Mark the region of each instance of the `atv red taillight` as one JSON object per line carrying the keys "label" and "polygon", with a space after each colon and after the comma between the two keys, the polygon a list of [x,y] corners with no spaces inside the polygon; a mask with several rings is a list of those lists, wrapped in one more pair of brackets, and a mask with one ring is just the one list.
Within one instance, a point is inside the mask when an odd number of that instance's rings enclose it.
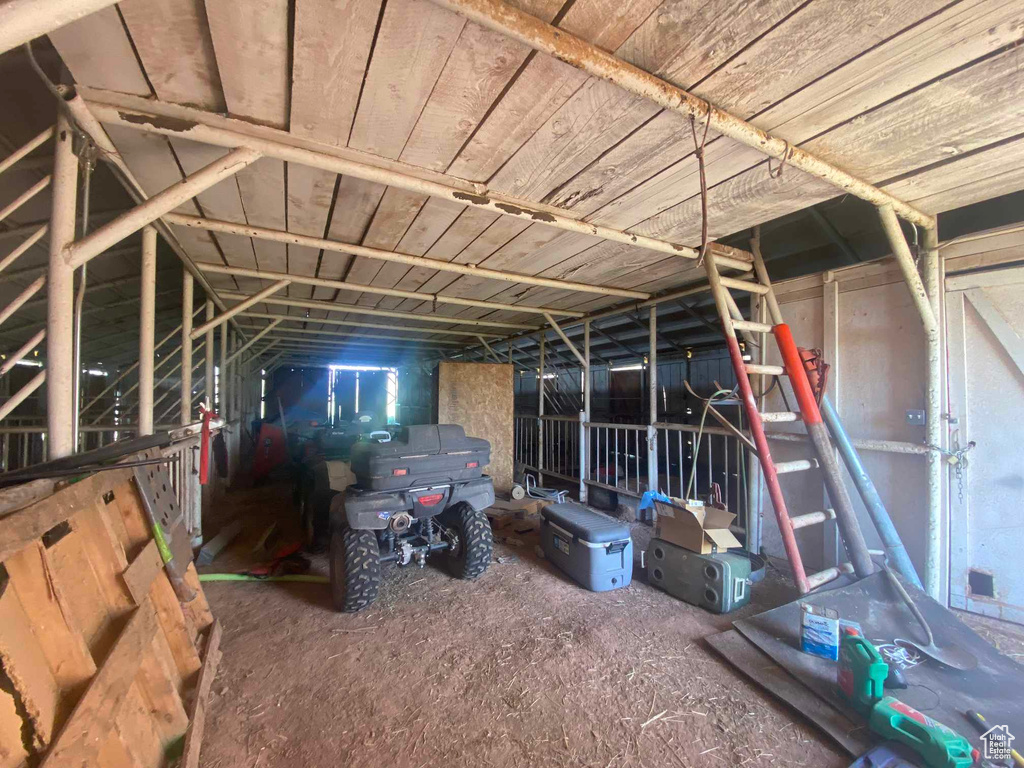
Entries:
{"label": "atv red taillight", "polygon": [[417,500],[421,505],[429,507],[440,503],[444,497],[444,493],[438,493],[436,494],[432,494],[419,497]]}
{"label": "atv red taillight", "polygon": [[393,476],[404,476],[408,474],[408,468],[402,468],[400,469],[393,469]]}
{"label": "atv red taillight", "polygon": [[479,462],[475,461],[471,461],[473,462],[467,462],[465,466],[467,468],[475,468],[479,467]]}

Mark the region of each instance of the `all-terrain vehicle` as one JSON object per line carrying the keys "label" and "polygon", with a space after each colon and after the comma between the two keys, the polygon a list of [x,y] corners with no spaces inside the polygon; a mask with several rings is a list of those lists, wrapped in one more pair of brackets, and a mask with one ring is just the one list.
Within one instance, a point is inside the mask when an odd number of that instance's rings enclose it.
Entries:
{"label": "all-terrain vehicle", "polygon": [[352,445],[350,469],[356,481],[331,500],[329,560],[331,589],[336,609],[352,613],[368,606],[377,598],[381,579],[381,563],[423,566],[430,555],[441,553],[452,576],[467,579],[479,578],[489,566],[493,547],[492,531],[484,510],[494,504],[493,482],[483,471],[491,456],[488,440],[467,437],[460,425],[405,426],[395,436],[379,432]]}

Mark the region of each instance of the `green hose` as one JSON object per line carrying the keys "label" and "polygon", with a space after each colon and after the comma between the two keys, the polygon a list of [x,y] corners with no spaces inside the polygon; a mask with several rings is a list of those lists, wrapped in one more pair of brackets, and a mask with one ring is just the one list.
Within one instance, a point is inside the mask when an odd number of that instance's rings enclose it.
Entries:
{"label": "green hose", "polygon": [[307,574],[293,574],[263,577],[246,574],[230,573],[205,573],[199,575],[199,582],[224,582],[231,581],[254,582],[287,582],[310,583],[329,583],[329,577]]}

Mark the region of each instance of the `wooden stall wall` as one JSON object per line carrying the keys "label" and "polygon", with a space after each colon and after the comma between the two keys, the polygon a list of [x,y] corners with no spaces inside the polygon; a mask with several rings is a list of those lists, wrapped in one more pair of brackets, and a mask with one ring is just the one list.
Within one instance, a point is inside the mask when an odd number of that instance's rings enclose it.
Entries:
{"label": "wooden stall wall", "polygon": [[491,462],[486,471],[494,480],[495,491],[507,491],[512,487],[514,426],[513,410],[514,390],[513,385],[514,367],[509,364],[462,363],[440,362],[435,375],[435,413],[439,424],[462,424],[467,435],[485,438],[491,442]]}
{"label": "wooden stall wall", "polygon": [[207,678],[199,648],[206,646],[207,663],[217,658],[217,631],[193,566],[189,565],[188,578],[197,595],[190,603],[180,603],[166,575],[129,469],[96,473],[20,510],[14,502],[27,485],[0,492],[0,768],[31,766],[162,766],[171,764],[185,749],[196,757],[201,724],[194,716],[199,678]]}

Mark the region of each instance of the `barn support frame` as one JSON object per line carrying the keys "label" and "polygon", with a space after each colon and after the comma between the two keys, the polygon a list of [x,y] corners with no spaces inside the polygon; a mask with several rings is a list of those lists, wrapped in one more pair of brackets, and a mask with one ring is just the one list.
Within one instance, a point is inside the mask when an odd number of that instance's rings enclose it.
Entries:
{"label": "barn support frame", "polygon": [[[924,279],[907,268],[903,272],[921,316],[927,339],[927,441],[929,446],[928,591],[936,594],[942,549],[942,397],[939,288],[941,274],[934,219],[871,185],[751,125],[604,52],[496,0],[434,0],[489,27],[682,114],[707,121],[718,132],[788,163],[878,206],[898,262],[905,266],[906,239],[891,232],[897,216],[925,229]],[[65,128],[68,158],[57,150],[52,180],[54,200],[50,232],[52,241],[49,273],[47,327],[48,422],[50,455],[56,457],[74,451],[74,402],[68,419],[69,391],[62,385],[80,373],[66,359],[67,288],[73,284],[73,271],[131,232],[151,225],[167,232],[165,218],[175,206],[265,155],[329,170],[344,169],[360,178],[388,179],[395,185],[490,210],[507,203],[476,184],[471,194],[436,180],[406,176],[394,168],[378,168],[257,135],[236,133],[222,126],[198,122],[187,131],[188,138],[231,149],[226,156],[152,198],[139,200],[137,207],[76,243],[74,237],[76,184],[60,177],[73,165],[77,170],[67,118],[61,115],[55,132],[59,150]],[[695,250],[652,238],[643,238],[569,219],[540,205],[526,203],[519,213],[500,210],[503,215],[545,215],[550,225],[695,259]],[[96,109],[101,119],[154,134],[177,135],[182,131],[145,118],[153,116],[142,107],[136,112],[97,103]],[[228,412],[235,416],[254,399],[233,380],[252,364],[239,360],[224,379],[229,391]],[[650,305],[649,378],[652,429],[657,417],[655,301]],[[191,413],[191,387],[185,383],[191,376],[191,340],[182,344],[181,420],[187,422]],[[115,165],[119,157],[95,119],[90,116],[79,123]],[[187,336],[209,334],[215,325],[234,316],[214,297],[223,315],[206,320],[214,325],[192,332],[190,310],[182,324]],[[648,433],[648,481],[657,484],[656,438]],[[516,309],[549,316],[557,313],[585,323],[588,338],[590,326],[583,314],[542,308]],[[90,113],[85,101],[69,92],[75,117]],[[183,294],[188,294],[193,274],[207,287],[194,264],[183,281]],[[544,386],[542,352],[539,407],[543,410]],[[733,268],[750,270],[749,262],[736,258]],[[205,387],[212,395],[213,384],[207,371]],[[62,237],[68,220],[72,223],[69,236]],[[72,434],[72,447],[66,447],[67,431]],[[581,366],[589,368],[589,348]],[[235,349],[242,343],[230,332]],[[513,273],[499,279],[517,279]]]}

